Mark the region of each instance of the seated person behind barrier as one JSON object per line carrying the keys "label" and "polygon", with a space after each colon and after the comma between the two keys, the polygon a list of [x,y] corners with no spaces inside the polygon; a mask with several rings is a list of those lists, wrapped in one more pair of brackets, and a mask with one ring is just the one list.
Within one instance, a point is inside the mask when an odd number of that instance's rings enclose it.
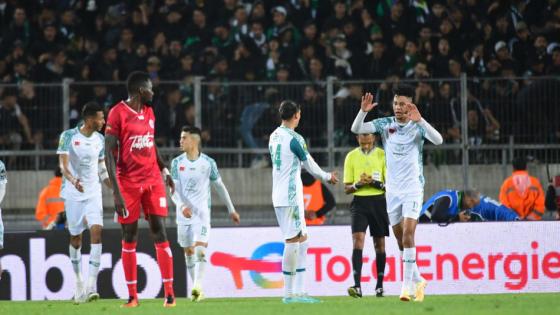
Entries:
{"label": "seated person behind barrier", "polygon": [[515,221],[519,220],[519,217],[515,211],[503,205],[497,201],[487,196],[481,195],[480,202],[479,204],[471,209],[466,211],[470,212],[470,221]]}
{"label": "seated person behind barrier", "polygon": [[512,161],[513,169],[512,175],[505,180],[501,186],[499,198],[500,202],[507,207],[515,210],[521,219],[526,220],[541,220],[545,210],[545,199],[544,192],[540,183],[536,177],[530,176],[527,170],[527,160],[523,157],[517,157]]}
{"label": "seated person behind barrier", "polygon": [[455,221],[467,221],[471,219],[465,210],[471,209],[480,203],[480,196],[478,192],[473,190],[458,191],[456,190],[443,190],[430,197],[424,204],[421,210],[419,220],[421,222],[426,222],[449,223]]}
{"label": "seated person behind barrier", "polygon": [[336,207],[335,200],[333,195],[327,187],[320,180],[316,179],[306,171],[302,171],[301,176],[302,181],[305,207],[305,219],[307,225],[323,225],[326,219],[326,214]]}

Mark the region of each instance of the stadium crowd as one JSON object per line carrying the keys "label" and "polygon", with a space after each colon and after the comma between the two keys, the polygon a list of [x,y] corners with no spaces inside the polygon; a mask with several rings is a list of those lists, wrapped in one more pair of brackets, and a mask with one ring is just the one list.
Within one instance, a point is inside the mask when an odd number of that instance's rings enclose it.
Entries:
{"label": "stadium crowd", "polygon": [[[62,93],[59,87],[46,87],[37,83],[57,83],[68,77],[76,82],[70,92],[71,120],[77,122],[81,106],[92,98],[108,108],[124,96],[121,87],[110,83],[122,82],[131,71],[143,70],[149,73],[156,86],[155,107],[159,122],[157,139],[160,144],[172,144],[182,125],[194,123],[192,77],[202,75],[209,84],[203,93],[204,114],[204,140],[211,146],[237,146],[240,137],[248,147],[258,147],[278,119],[275,109],[280,99],[290,97],[300,102],[313,121],[304,121],[302,132],[314,146],[326,144],[322,119],[326,119],[324,82],[329,75],[339,79],[380,80],[381,84],[346,84],[337,86],[335,125],[338,145],[349,145],[350,133],[348,127],[366,89],[374,91],[381,106],[376,116],[390,113],[391,86],[402,78],[416,80],[416,102],[423,113],[442,133],[447,143],[455,143],[461,140],[460,127],[459,76],[463,71],[469,76],[468,128],[471,145],[507,141],[506,135],[514,135],[523,141],[558,142],[560,129],[547,118],[560,113],[549,99],[558,96],[557,81],[538,81],[537,76],[560,76],[560,4],[555,0],[512,0],[508,1],[450,0],[371,1],[357,0],[286,0],[282,1],[196,0],[133,1],[101,0],[31,1],[0,0],[0,81],[15,88],[3,88],[0,103],[0,147],[7,149],[54,147],[60,128]],[[284,86],[251,88],[223,85],[233,81],[305,81],[310,83],[297,89]],[[535,133],[516,134],[520,122]],[[530,110],[537,103],[543,110]],[[433,78],[449,78],[445,81],[432,81]],[[223,123],[209,124],[217,119]]]}

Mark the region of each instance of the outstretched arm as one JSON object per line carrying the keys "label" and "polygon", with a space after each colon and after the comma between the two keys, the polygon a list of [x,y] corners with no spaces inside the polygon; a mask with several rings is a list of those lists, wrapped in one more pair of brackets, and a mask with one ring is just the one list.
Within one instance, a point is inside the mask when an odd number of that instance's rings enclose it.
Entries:
{"label": "outstretched arm", "polygon": [[218,194],[221,200],[226,204],[228,211],[229,214],[231,218],[235,224],[239,224],[240,223],[240,219],[239,215],[236,211],[232,202],[228,191],[226,187],[220,177],[217,178],[217,179],[211,182],[214,188]]}
{"label": "outstretched arm", "polygon": [[434,144],[439,145],[443,143],[443,138],[440,133],[423,118],[421,116],[415,104],[409,103],[408,106],[408,115],[411,120],[417,123],[425,130],[425,138]]}
{"label": "outstretched arm", "polygon": [[110,182],[113,188],[113,194],[115,205],[115,210],[117,214],[124,217],[129,216],[125,208],[125,204],[117,181],[116,174],[116,159],[113,152],[118,146],[118,138],[110,134],[105,135],[105,158],[107,171]]}
{"label": "outstretched arm", "polygon": [[364,120],[367,115],[367,113],[377,106],[377,103],[373,103],[373,95],[370,93],[366,93],[362,98],[361,106],[361,110],[357,115],[351,127],[351,131],[356,134],[367,133],[373,133],[377,132],[373,124],[364,124]]}

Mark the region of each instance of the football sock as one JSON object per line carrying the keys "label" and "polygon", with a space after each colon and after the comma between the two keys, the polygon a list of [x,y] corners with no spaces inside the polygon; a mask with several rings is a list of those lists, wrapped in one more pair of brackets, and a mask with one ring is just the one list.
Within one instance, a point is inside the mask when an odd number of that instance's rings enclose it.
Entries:
{"label": "football sock", "polygon": [[296,266],[298,254],[299,247],[299,243],[285,243],[284,251],[283,255],[282,264],[282,268],[284,280],[284,296],[289,297],[293,296],[294,290],[294,279],[296,272]]}
{"label": "football sock", "polygon": [[69,245],[69,254],[73,269],[74,272],[76,277],[76,281],[78,282],[82,282],[82,278],[81,271],[82,270],[81,265],[81,247],[79,248],[75,248],[71,245]]}
{"label": "football sock", "polygon": [[363,260],[363,250],[361,249],[353,249],[352,258],[353,273],[354,281],[354,286],[357,287],[361,287],[361,275]]}
{"label": "football sock", "polygon": [[185,258],[187,270],[190,277],[192,282],[194,282],[194,278],[195,260],[195,256],[194,254],[189,256],[190,255],[185,254]]}
{"label": "football sock", "polygon": [[415,247],[411,247],[413,248],[404,248],[403,258],[404,268],[404,272],[403,285],[408,287],[409,286],[413,283],[414,269],[414,265],[416,264],[416,251]]}
{"label": "football sock", "polygon": [[299,243],[298,253],[296,266],[295,285],[294,294],[305,294],[305,286],[306,264],[307,251],[309,245],[308,241],[304,241]]}
{"label": "football sock", "polygon": [[128,243],[123,240],[122,243],[122,251],[121,255],[125,278],[129,293],[129,296],[133,298],[137,298],[137,267],[136,246],[136,242],[132,242]]}
{"label": "football sock", "polygon": [[376,289],[378,288],[382,288],[383,286],[383,280],[386,262],[386,253],[384,252],[376,253],[376,258],[377,276],[377,280]]}
{"label": "football sock", "polygon": [[196,266],[194,270],[194,287],[200,287],[202,284],[202,282],[204,275],[206,263],[206,247],[202,246],[196,246],[195,248]]}
{"label": "football sock", "polygon": [[87,288],[88,288],[88,292],[96,292],[97,277],[99,272],[101,254],[102,252],[102,244],[101,243],[97,244],[91,244],[91,247],[89,261],[89,276]]}
{"label": "football sock", "polygon": [[174,296],[173,283],[173,262],[172,253],[168,241],[163,241],[165,242],[155,243],[155,245],[157,260],[160,270],[164,287],[165,297],[170,296]]}

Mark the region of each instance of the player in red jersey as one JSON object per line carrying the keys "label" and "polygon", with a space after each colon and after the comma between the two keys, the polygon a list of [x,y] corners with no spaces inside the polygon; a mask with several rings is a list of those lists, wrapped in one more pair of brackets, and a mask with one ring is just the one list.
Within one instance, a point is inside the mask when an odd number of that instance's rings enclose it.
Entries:
{"label": "player in red jersey", "polygon": [[127,79],[127,87],[129,98],[116,104],[109,112],[106,128],[105,143],[106,164],[110,179],[114,188],[113,194],[118,220],[122,227],[122,262],[129,294],[129,300],[122,307],[138,307],[136,248],[138,229],[138,220],[142,208],[145,218],[149,223],[151,236],[155,243],[156,254],[164,285],[165,297],[164,307],[175,307],[175,298],[173,290],[173,262],[171,250],[166,236],[165,219],[168,213],[165,186],[160,172],[164,171],[166,183],[174,190],[173,182],[159,155],[154,142],[154,136],[155,116],[150,105],[153,98],[152,83],[147,73],[141,72],[132,72]]}

